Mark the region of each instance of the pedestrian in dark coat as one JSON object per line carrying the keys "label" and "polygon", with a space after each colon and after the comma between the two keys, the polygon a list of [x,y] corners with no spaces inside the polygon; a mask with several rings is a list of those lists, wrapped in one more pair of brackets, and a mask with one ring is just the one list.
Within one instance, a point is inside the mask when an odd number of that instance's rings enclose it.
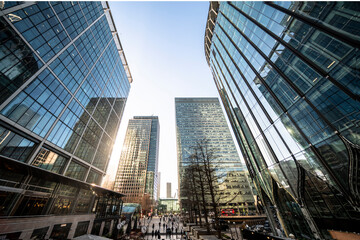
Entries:
{"label": "pedestrian in dark coat", "polygon": [[161,239],[160,232],[158,232],[158,239]]}
{"label": "pedestrian in dark coat", "polygon": [[154,224],[153,222],[152,228],[154,229]]}
{"label": "pedestrian in dark coat", "polygon": [[154,236],[154,230],[152,230],[152,239]]}

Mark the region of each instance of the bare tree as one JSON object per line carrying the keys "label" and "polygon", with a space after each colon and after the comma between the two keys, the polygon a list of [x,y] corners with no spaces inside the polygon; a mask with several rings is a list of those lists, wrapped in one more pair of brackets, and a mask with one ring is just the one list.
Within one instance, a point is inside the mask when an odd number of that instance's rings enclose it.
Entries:
{"label": "bare tree", "polygon": [[[208,192],[208,185],[206,177],[203,171],[203,167],[199,150],[197,146],[194,146],[192,150],[193,150],[193,154],[189,155],[189,160],[191,164],[190,168],[192,171],[191,170],[192,176],[192,181],[194,182],[195,188],[198,188],[200,193],[200,198],[202,209],[203,215],[204,213],[205,226],[207,230],[208,233],[210,233],[210,227],[208,215],[209,210],[207,206],[209,205]],[[202,219],[202,215],[200,212],[199,218]]]}
{"label": "bare tree", "polygon": [[[182,205],[188,210],[189,214],[189,218],[193,223],[195,219],[195,221],[197,225],[198,221],[196,215],[201,216],[200,211],[200,205],[201,203],[199,199],[199,188],[197,187],[197,183],[194,176],[194,171],[195,171],[193,166],[189,166],[183,171],[185,172],[183,178],[187,180],[183,182],[182,187],[182,195],[183,193]],[[200,225],[202,225],[202,223],[201,218],[199,219]]]}
{"label": "bare tree", "polygon": [[208,219],[210,209],[213,213],[214,219],[218,237],[221,238],[220,213],[220,204],[226,204],[234,200],[241,192],[234,190],[232,197],[224,185],[224,180],[226,175],[222,169],[221,162],[219,162],[220,155],[218,155],[219,149],[210,145],[210,141],[205,138],[196,143],[196,144],[192,149],[193,152],[190,156],[191,162],[191,166],[194,170],[193,171],[196,183],[200,190],[200,192],[207,231],[210,232],[210,225]]}

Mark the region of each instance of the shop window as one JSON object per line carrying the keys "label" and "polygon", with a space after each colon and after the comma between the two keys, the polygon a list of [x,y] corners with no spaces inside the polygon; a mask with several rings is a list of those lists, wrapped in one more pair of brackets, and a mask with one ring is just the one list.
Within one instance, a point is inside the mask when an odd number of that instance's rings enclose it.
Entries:
{"label": "shop window", "polygon": [[99,235],[102,221],[94,221],[91,233],[93,235]]}
{"label": "shop window", "polygon": [[76,237],[87,234],[87,232],[89,225],[90,221],[86,221],[82,222],[79,222],[76,229],[74,236],[75,237]]}
{"label": "shop window", "polygon": [[50,238],[53,239],[67,239],[70,230],[71,224],[72,223],[63,223],[65,224],[60,224],[54,225]]}
{"label": "shop window", "polygon": [[45,239],[45,237],[49,229],[49,227],[43,227],[45,228],[34,229],[34,230],[31,236],[31,240],[38,240]]}
{"label": "shop window", "polygon": [[19,238],[21,234],[21,232],[16,232],[14,233],[9,233],[1,235],[0,234],[0,239],[4,239],[15,240],[19,239]]}

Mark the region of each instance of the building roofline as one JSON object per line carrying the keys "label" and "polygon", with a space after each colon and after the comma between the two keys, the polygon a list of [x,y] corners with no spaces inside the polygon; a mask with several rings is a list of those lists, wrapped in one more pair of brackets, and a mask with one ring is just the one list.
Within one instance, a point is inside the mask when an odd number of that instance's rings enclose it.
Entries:
{"label": "building roofline", "polygon": [[108,1],[101,1],[102,5],[103,8],[106,15],[107,20],[110,26],[110,29],[114,37],[114,40],[118,51],[128,79],[129,83],[131,83],[134,81],[133,80],[125,55],[115,24],[113,18]]}
{"label": "building roofline", "polygon": [[218,97],[175,97],[175,102],[207,102],[211,101],[215,102],[219,102],[219,101]]}
{"label": "building roofline", "polygon": [[158,119],[158,116],[133,116],[133,119]]}
{"label": "building roofline", "polygon": [[208,15],[205,31],[204,42],[204,47],[206,59],[209,66],[210,66],[210,57],[209,59],[210,53],[210,49],[213,33],[214,27],[215,29],[215,24],[217,17],[219,9],[220,2],[218,1],[210,1]]}

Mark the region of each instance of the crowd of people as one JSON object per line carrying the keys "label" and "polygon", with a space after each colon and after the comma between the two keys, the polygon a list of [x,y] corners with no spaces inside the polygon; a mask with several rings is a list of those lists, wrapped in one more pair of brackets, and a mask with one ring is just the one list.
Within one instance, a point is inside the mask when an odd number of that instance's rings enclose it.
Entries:
{"label": "crowd of people", "polygon": [[165,233],[166,234],[166,238],[171,238],[172,235],[179,235],[177,234],[183,235],[183,231],[182,227],[180,230],[180,226],[179,221],[180,221],[179,216],[173,215],[165,216],[167,215],[163,216],[160,216],[158,224],[152,223],[151,236],[151,238],[160,239],[161,239],[161,233]]}

